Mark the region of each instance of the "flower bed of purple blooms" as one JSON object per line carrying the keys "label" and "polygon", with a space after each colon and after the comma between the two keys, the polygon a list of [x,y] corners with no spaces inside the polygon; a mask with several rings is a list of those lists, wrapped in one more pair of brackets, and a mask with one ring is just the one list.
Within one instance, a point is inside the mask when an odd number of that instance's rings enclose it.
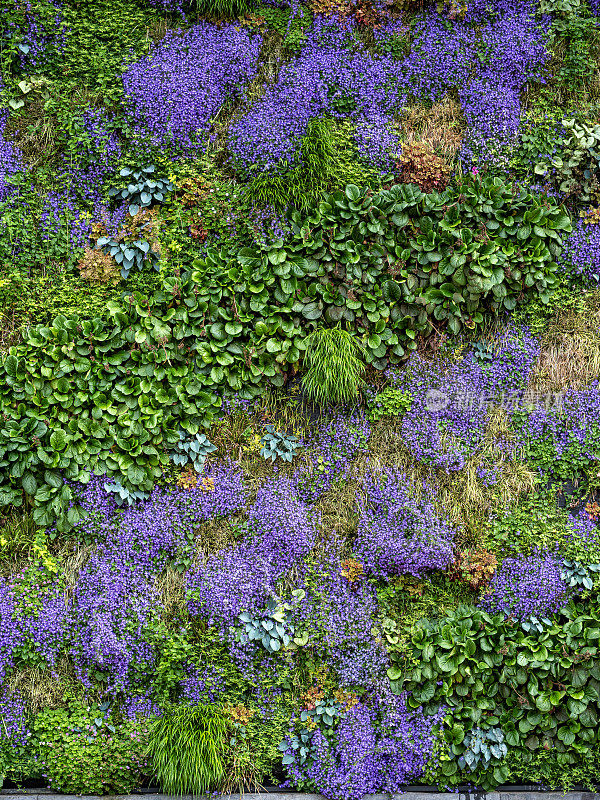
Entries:
{"label": "flower bed of purple blooms", "polygon": [[[289,785],[316,788],[330,798],[357,798],[375,790],[398,792],[403,784],[420,779],[435,760],[434,745],[444,711],[434,718],[407,707],[404,696],[391,695],[385,674],[389,664],[386,648],[373,633],[383,613],[378,590],[406,578],[425,582],[447,572],[454,562],[459,530],[440,505],[433,480],[437,470],[459,474],[467,462],[480,454],[495,406],[522,395],[540,348],[526,330],[509,327],[497,342],[490,361],[480,364],[473,350],[453,362],[428,361],[415,353],[404,370],[391,376],[392,384],[409,391],[413,402],[396,433],[399,445],[411,450],[414,461],[431,472],[420,484],[397,468],[356,470],[361,458],[368,457],[374,430],[364,413],[332,419],[305,441],[312,457],[325,467],[313,480],[301,467],[281,475],[277,469],[253,492],[242,469],[232,462],[212,461],[194,488],[156,487],[149,499],[122,510],[97,476],[79,491],[87,514],[74,532],[75,538],[93,543],[73,578],[54,572],[51,564],[35,562],[0,582],[0,678],[5,685],[26,658],[52,671],[67,653],[80,685],[92,691],[100,675],[107,695],[120,696],[123,710],[132,717],[161,713],[151,682],[160,661],[161,643],[154,634],[163,613],[159,578],[190,549],[190,535],[207,523],[233,525],[241,533],[210,555],[199,552],[184,569],[183,590],[188,614],[211,627],[258,701],[266,683],[276,687],[278,674],[289,662],[239,638],[241,613],[260,619],[270,599],[289,600],[290,587],[302,591],[292,603],[288,623],[305,636],[302,645],[336,675],[340,690],[364,693],[342,713],[334,738],[318,727],[311,740],[311,758],[300,763],[287,742]],[[486,589],[471,599],[489,612],[524,620],[552,616],[575,594],[564,578],[559,551],[548,550],[502,561]],[[554,438],[554,447],[561,448],[564,430],[577,431],[579,445],[598,453],[600,386],[571,393],[564,410],[533,410],[528,428],[514,427],[512,438],[495,442],[502,459],[517,459],[527,437]],[[356,533],[344,542],[332,534],[324,550],[320,502],[351,482],[355,484]],[[214,703],[228,680],[219,663],[187,664],[175,688],[183,703]],[[22,698],[17,691],[2,697],[2,715],[12,742],[26,741],[28,733]],[[595,524],[585,517],[565,520],[575,538],[597,536]],[[443,392],[448,405],[428,409],[427,391]],[[358,572],[353,574],[340,554],[344,549]]]}
{"label": "flower bed of purple blooms", "polygon": [[[524,632],[554,625],[566,608],[594,608],[596,554],[600,552],[599,507],[587,497],[560,516],[561,536],[547,546],[504,557],[490,544],[489,521],[512,512],[502,489],[510,479],[516,506],[521,491],[551,504],[567,483],[587,482],[593,493],[600,454],[600,380],[544,398],[529,391],[542,348],[538,336],[509,314],[485,341],[447,341],[437,353],[420,346],[401,366],[390,367],[380,380],[407,400],[402,413],[376,421],[365,405],[334,412],[312,425],[301,442],[304,459],[254,470],[229,452],[209,457],[199,477],[174,468],[145,499],[120,507],[100,475],[71,486],[86,514],[67,535],[38,530],[27,557],[1,566],[0,587],[0,759],[26,751],[36,723],[26,683],[49,675],[57,686],[66,676],[84,698],[109,698],[124,720],[157,719],[172,702],[192,707],[232,700],[268,724],[278,715],[287,714],[277,757],[269,756],[285,786],[320,792],[332,800],[357,800],[372,792],[401,792],[405,784],[434,779],[443,785],[442,763],[458,756],[449,746],[453,714],[442,704],[433,711],[390,683],[390,652],[404,652],[418,619],[439,619],[460,601]],[[50,242],[68,228],[70,249],[88,247],[92,222],[103,219],[108,236],[118,236],[128,210],[108,207],[107,194],[127,156],[196,161],[218,146],[220,166],[241,182],[266,174],[283,176],[301,161],[303,140],[314,118],[350,121],[357,157],[383,178],[402,153],[397,116],[410,105],[430,106],[452,95],[460,104],[465,129],[459,158],[514,145],[520,132],[525,87],[546,82],[552,55],[551,19],[531,0],[473,0],[463,14],[444,14],[427,7],[412,16],[409,53],[397,44],[408,31],[404,18],[385,19],[367,38],[356,20],[314,15],[297,48],[267,71],[269,38],[246,22],[195,22],[170,31],[139,60],[123,68],[120,132],[113,109],[92,105],[77,113],[73,123],[83,134],[68,152],[57,155],[52,184],[39,200],[38,234]],[[596,288],[600,278],[600,225],[593,211],[577,219],[557,261],[563,287]],[[32,175],[10,132],[8,108],[0,107],[0,237],[3,209],[18,209]],[[28,2],[22,4],[27,21],[16,62],[23,75],[43,67],[46,49],[63,45]],[[251,401],[230,402],[214,430],[243,423],[258,430]],[[290,222],[274,225],[270,208],[254,210],[284,238]],[[321,700],[332,711],[331,723],[311,718]],[[486,579],[463,572],[479,558],[487,567]],[[251,625],[276,634],[259,641],[245,635]],[[478,508],[477,528],[462,506]],[[28,246],[16,239],[13,256]]]}

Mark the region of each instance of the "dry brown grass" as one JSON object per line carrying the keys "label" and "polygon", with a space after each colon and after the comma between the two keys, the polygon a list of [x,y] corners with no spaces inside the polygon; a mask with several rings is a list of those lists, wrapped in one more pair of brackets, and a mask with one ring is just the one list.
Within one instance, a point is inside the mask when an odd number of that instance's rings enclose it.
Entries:
{"label": "dry brown grass", "polygon": [[8,680],[6,686],[6,692],[9,696],[14,693],[25,701],[31,713],[35,714],[47,708],[57,708],[64,704],[65,691],[70,690],[75,693],[79,693],[82,687],[73,672],[72,666],[67,658],[61,658],[52,670],[35,668],[28,668],[17,671]]}
{"label": "dry brown grass", "polygon": [[162,609],[163,616],[167,621],[178,617],[180,612],[185,606],[185,574],[168,566],[159,576],[156,580],[154,588],[157,593],[159,600],[159,604]]}
{"label": "dry brown grass", "polygon": [[13,310],[9,309],[0,312],[0,353],[7,352],[10,347],[19,343],[21,339],[21,332],[22,318]]}
{"label": "dry brown grass", "polygon": [[428,144],[435,153],[443,158],[447,163],[452,164],[462,145],[462,135],[464,124],[460,104],[446,95],[442,100],[428,108],[418,104],[411,106],[404,111],[401,120],[401,127],[404,141],[408,144],[419,143]]}
{"label": "dry brown grass", "polygon": [[542,351],[528,388],[533,393],[561,392],[568,388],[579,389],[600,377],[600,290],[584,294],[573,307],[560,309],[553,319],[549,321],[542,340]]}

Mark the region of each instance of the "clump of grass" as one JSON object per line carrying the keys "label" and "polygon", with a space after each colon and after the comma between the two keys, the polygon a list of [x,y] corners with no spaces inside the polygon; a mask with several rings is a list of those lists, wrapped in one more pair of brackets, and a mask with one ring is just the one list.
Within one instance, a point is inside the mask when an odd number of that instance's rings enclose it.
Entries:
{"label": "clump of grass", "polygon": [[311,401],[318,404],[351,402],[358,399],[361,387],[364,383],[365,365],[363,359],[363,347],[357,338],[349,331],[337,327],[335,328],[321,328],[314,331],[308,338],[304,364],[306,371],[302,381],[303,388]]}
{"label": "clump of grass", "polygon": [[351,126],[346,123],[340,123],[328,118],[316,118],[311,121],[301,146],[301,155],[296,166],[283,173],[262,173],[251,180],[245,190],[249,201],[259,206],[271,205],[282,211],[291,206],[304,212],[311,211],[327,193],[344,187],[348,184],[377,186],[378,180],[377,171],[362,163],[351,135]]}
{"label": "clump of grass", "polygon": [[168,708],[154,724],[150,734],[148,750],[154,773],[163,791],[169,794],[188,794],[201,795],[218,786],[225,774],[225,748],[227,724],[218,706],[175,706]]}
{"label": "clump of grass", "polygon": [[578,301],[558,309],[554,318],[550,320],[542,337],[542,351],[529,388],[537,392],[560,392],[568,388],[581,389],[600,376],[600,291],[595,291],[578,297]]}
{"label": "clump of grass", "polygon": [[401,123],[403,140],[409,145],[420,143],[428,145],[432,151],[444,159],[449,165],[453,164],[457,154],[462,145],[462,134],[464,127],[464,121],[460,104],[456,101],[447,96],[440,101],[429,107],[419,104],[412,105],[404,109]]}

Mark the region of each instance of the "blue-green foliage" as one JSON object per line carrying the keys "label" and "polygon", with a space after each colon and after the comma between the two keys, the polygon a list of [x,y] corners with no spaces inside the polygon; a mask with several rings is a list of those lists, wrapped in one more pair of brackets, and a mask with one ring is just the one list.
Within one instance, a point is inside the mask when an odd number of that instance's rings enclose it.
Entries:
{"label": "blue-green foliage", "polygon": [[297,451],[300,446],[297,436],[275,431],[274,426],[269,424],[265,426],[266,433],[262,436],[261,443],[263,447],[260,454],[266,459],[270,458],[274,462],[279,455],[284,461],[291,462]]}
{"label": "blue-green foliage", "polygon": [[457,763],[461,769],[467,768],[471,771],[476,770],[479,766],[488,767],[494,759],[499,760],[505,757],[507,752],[507,747],[504,743],[504,735],[501,729],[497,727],[488,729],[475,728],[466,735],[463,741],[465,748]]}
{"label": "blue-green foliage", "polygon": [[139,490],[131,490],[123,486],[117,479],[113,481],[104,483],[104,487],[105,491],[115,494],[117,505],[122,506],[125,502],[129,506],[134,505],[139,500],[145,500],[149,498],[150,493]]}
{"label": "blue-green foliage", "polygon": [[480,364],[484,364],[493,360],[493,348],[487,343],[481,341],[477,341],[473,348],[473,354],[476,359]]}
{"label": "blue-green foliage", "polygon": [[521,626],[526,633],[533,633],[542,634],[546,628],[551,626],[552,624],[551,620],[545,617],[539,618],[535,616],[532,616],[523,621]]}
{"label": "blue-green foliage", "polygon": [[294,627],[286,613],[292,609],[289,603],[281,603],[271,598],[267,607],[267,613],[260,618],[253,617],[249,612],[244,612],[238,616],[243,629],[239,636],[241,642],[255,641],[260,642],[267,652],[272,653],[279,651],[292,643],[294,632]]}
{"label": "blue-green foliage", "polygon": [[[281,763],[288,765],[295,763],[302,765],[311,759],[311,742],[314,731],[318,729],[326,733],[334,728],[340,718],[345,716],[345,707],[343,703],[336,699],[324,697],[315,700],[313,707],[304,709],[300,713],[299,722],[304,726],[310,725],[310,729],[301,726],[297,733],[292,733],[282,742],[278,746],[280,751],[284,753]],[[287,751],[292,750],[291,755]]]}
{"label": "blue-green foliage", "polygon": [[114,258],[117,263],[121,265],[121,276],[125,279],[127,279],[132,268],[135,266],[141,271],[145,263],[150,264],[156,271],[160,271],[158,254],[152,250],[149,241],[139,239],[134,242],[120,242],[110,237],[101,237],[97,240],[96,249],[101,249],[106,253]]}
{"label": "blue-green foliage", "polygon": [[109,191],[109,196],[118,198],[129,202],[129,214],[133,217],[143,208],[149,207],[154,202],[162,202],[166,194],[175,188],[168,180],[148,177],[156,170],[152,164],[134,172],[128,168],[120,169],[120,177],[133,177],[130,183],[124,188],[113,187]]}
{"label": "blue-green foliage", "polygon": [[192,437],[187,436],[183,431],[179,431],[180,440],[171,454],[171,458],[174,463],[179,466],[184,466],[188,463],[191,462],[196,472],[201,473],[204,468],[206,457],[217,449],[208,439],[206,435],[198,433]]}
{"label": "blue-green foliage", "polygon": [[572,561],[563,559],[561,569],[561,578],[566,582],[569,587],[582,587],[591,591],[593,584],[593,576],[589,573],[595,573],[600,572],[600,564],[583,565],[577,561]]}

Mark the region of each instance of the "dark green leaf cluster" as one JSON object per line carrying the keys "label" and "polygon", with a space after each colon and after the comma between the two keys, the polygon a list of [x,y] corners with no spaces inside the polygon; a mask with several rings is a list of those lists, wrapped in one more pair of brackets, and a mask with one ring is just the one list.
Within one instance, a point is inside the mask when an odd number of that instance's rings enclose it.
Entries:
{"label": "dark green leaf cluster", "polygon": [[563,119],[562,124],[566,133],[559,146],[559,153],[548,161],[539,161],[535,167],[535,174],[550,178],[560,191],[568,195],[576,195],[580,203],[588,203],[600,199],[600,124],[589,125],[574,119]]}
{"label": "dark green leaf cluster", "polygon": [[206,382],[195,368],[191,340],[186,340],[176,320],[176,308],[155,307],[151,310],[133,303],[127,315],[115,303],[110,320],[57,317],[52,325],[30,328],[22,344],[12,348],[1,364],[0,406],[4,419],[0,429],[0,505],[21,505],[24,492],[35,499],[35,523],[46,526],[58,519],[59,530],[66,530],[78,521],[80,511],[74,503],[72,488],[63,479],[85,483],[92,471],[115,479],[126,492],[149,492],[179,441],[180,428],[194,436],[202,424],[208,425],[220,400],[214,392],[203,389]]}
{"label": "dark green leaf cluster", "polygon": [[[451,754],[457,757],[463,753],[467,734],[477,728],[501,727],[507,745],[522,752],[523,761],[540,748],[553,751],[562,765],[573,764],[599,742],[598,719],[600,700],[600,661],[598,643],[600,636],[600,612],[595,609],[581,609],[571,602],[554,621],[526,630],[518,621],[500,616],[491,616],[478,608],[463,606],[436,620],[418,620],[405,654],[391,652],[393,664],[388,673],[395,691],[409,690],[408,704],[415,708],[423,704],[427,714],[435,714],[441,706],[448,707],[448,723],[445,735]],[[471,780],[486,789],[505,781],[506,773],[503,765],[486,768],[480,762]],[[457,761],[452,758],[442,765],[443,779],[452,785],[462,782]]]}
{"label": "dark green leaf cluster", "polygon": [[288,368],[298,369],[311,330],[324,322],[352,330],[362,345],[365,361],[380,369],[398,362],[416,347],[416,334],[445,324],[451,331],[483,321],[483,312],[513,308],[522,296],[537,292],[543,300],[554,284],[554,255],[560,251],[560,231],[570,230],[570,221],[559,206],[541,201],[524,191],[516,194],[498,179],[469,180],[443,193],[423,194],[417,187],[400,185],[373,195],[352,185],[329,196],[306,218],[294,213],[292,239],[237,249],[210,250],[188,273],[164,278],[161,289],[150,296],[135,293],[123,303],[108,302],[109,319],[83,320],[58,316],[50,326],[31,327],[20,345],[11,348],[0,366],[0,411],[5,418],[0,433],[0,506],[21,503],[23,492],[35,498],[35,522],[46,526],[58,518],[61,531],[76,523],[79,513],[67,481],[86,482],[91,471],[117,480],[126,491],[149,492],[179,439],[179,428],[194,436],[202,425],[208,425],[222,395],[234,392],[248,399],[257,395],[267,379],[275,386],[283,385]]}
{"label": "dark green leaf cluster", "polygon": [[193,277],[200,295],[208,303],[236,304],[237,318],[229,328],[252,338],[258,345],[264,336],[279,363],[293,363],[300,356],[303,329],[318,321],[353,329],[365,346],[365,361],[379,369],[402,360],[416,345],[416,334],[444,326],[454,333],[482,322],[484,313],[513,309],[521,298],[538,294],[546,302],[556,282],[554,257],[561,252],[561,233],[572,230],[568,215],[552,200],[545,202],[524,190],[517,194],[498,178],[470,179],[441,193],[424,194],[415,186],[398,185],[375,194],[352,185],[327,197],[308,218],[294,211],[291,240],[233,250],[209,250],[207,257],[196,262]]}

